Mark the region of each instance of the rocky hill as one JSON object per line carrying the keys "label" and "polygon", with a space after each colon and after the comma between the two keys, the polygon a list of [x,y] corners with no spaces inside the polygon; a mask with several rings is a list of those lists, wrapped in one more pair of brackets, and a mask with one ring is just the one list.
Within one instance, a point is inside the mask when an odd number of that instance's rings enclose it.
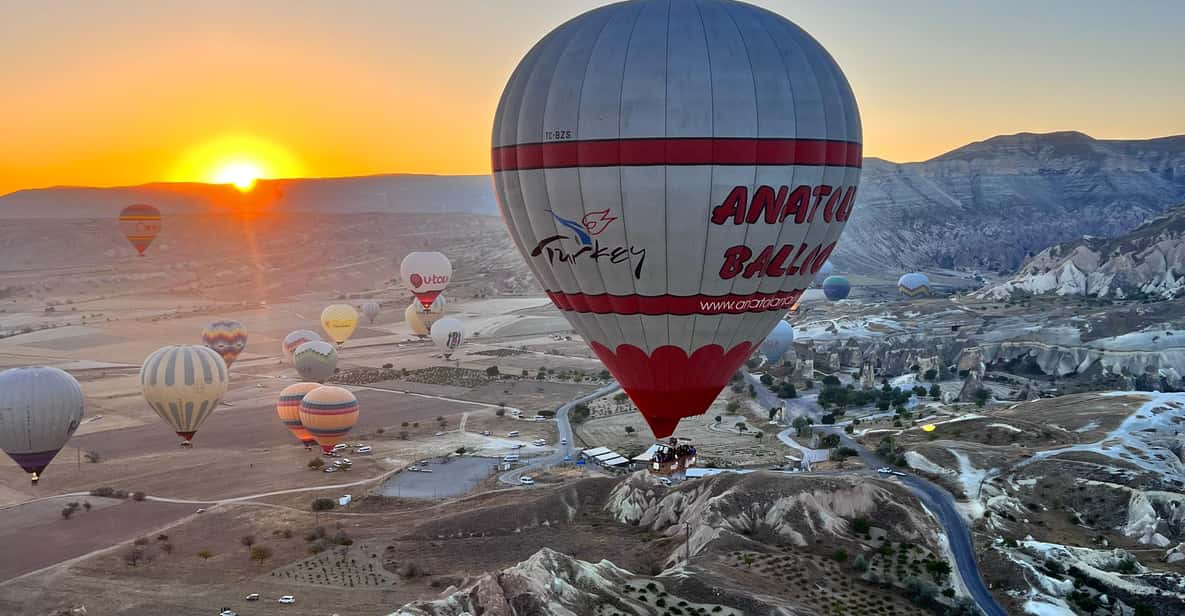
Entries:
{"label": "rocky hill", "polygon": [[1168,299],[1185,294],[1185,204],[1143,224],[1131,232],[1112,239],[1089,237],[1059,244],[1042,251],[1024,264],[1013,278],[982,292],[987,297],[1002,299],[1021,293],[1090,296],[1122,298],[1136,296],[1148,296],[1159,299]]}
{"label": "rocky hill", "polygon": [[934,267],[962,267],[1011,272],[1029,255],[1057,243],[1088,235],[1114,237],[1127,232],[1185,200],[1185,135],[1147,140],[1099,140],[1078,132],[1000,136],[965,146],[925,162],[901,164],[866,158],[855,211],[845,231],[836,258],[842,268],[871,271]]}

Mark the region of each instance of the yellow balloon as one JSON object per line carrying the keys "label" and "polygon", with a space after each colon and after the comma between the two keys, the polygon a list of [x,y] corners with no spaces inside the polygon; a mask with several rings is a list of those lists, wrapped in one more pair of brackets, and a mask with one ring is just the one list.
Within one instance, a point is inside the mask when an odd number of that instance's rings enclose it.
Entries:
{"label": "yellow balloon", "polygon": [[444,316],[445,310],[444,295],[436,297],[428,311],[424,311],[419,301],[414,301],[405,309],[404,318],[415,335],[423,337],[429,336],[431,325]]}
{"label": "yellow balloon", "polygon": [[343,344],[355,331],[358,321],[358,313],[352,306],[345,304],[335,304],[325,308],[321,315],[322,328],[331,339],[339,345]]}
{"label": "yellow balloon", "polygon": [[931,424],[927,424],[922,426],[923,431],[927,432],[931,432],[935,430],[936,429],[935,425]]}

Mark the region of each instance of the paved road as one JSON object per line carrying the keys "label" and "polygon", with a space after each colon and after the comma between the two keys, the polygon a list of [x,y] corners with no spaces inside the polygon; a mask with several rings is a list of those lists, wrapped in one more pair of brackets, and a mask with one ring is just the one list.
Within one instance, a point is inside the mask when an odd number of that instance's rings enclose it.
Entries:
{"label": "paved road", "polygon": [[[988,590],[981,576],[975,556],[975,549],[968,526],[954,504],[954,499],[946,490],[915,475],[907,475],[900,480],[933,514],[944,529],[949,541],[949,547],[955,558],[955,568],[966,589],[980,609],[988,616],[1007,616],[1005,612]],[[887,465],[884,461],[864,447],[842,430],[847,421],[836,425],[821,425],[817,423],[814,427],[818,431],[839,435],[842,446],[853,448],[867,468],[876,469]],[[772,392],[760,384],[759,380],[746,372],[746,379],[755,384],[759,402],[766,404],[763,394],[772,396]],[[801,408],[818,422],[818,411],[812,411],[809,405]],[[780,439],[784,433],[788,439],[788,431],[779,434]]]}
{"label": "paved road", "polygon": [[571,455],[574,459],[576,449],[573,443],[573,435],[568,416],[569,411],[578,404],[582,404],[612,393],[620,389],[620,385],[614,382],[586,395],[568,402],[558,408],[556,412],[556,420],[558,425],[561,441],[566,440],[567,444],[558,446],[555,452],[549,455],[530,458],[525,465],[502,474],[499,479],[502,483],[510,485],[519,485],[521,476],[532,470],[536,470],[557,465],[564,462],[564,457]]}

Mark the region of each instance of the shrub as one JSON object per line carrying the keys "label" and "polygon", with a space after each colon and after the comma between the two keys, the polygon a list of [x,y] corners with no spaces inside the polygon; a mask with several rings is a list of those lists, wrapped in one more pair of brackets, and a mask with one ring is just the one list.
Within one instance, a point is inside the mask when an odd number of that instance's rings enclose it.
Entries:
{"label": "shrub", "polygon": [[398,437],[401,440],[407,440],[409,437],[409,433],[406,431],[400,431]]}
{"label": "shrub", "polygon": [[862,535],[869,534],[871,527],[871,522],[866,518],[862,517],[858,517],[852,520],[852,530],[857,534]]}
{"label": "shrub", "polygon": [[256,541],[253,535],[248,534],[243,536],[239,539],[240,543],[245,547],[250,548],[254,545]]}
{"label": "shrub", "polygon": [[501,407],[495,411],[496,416],[499,417],[504,417],[506,413],[506,409],[503,407]]}
{"label": "shrub", "polygon": [[391,369],[393,368],[393,364],[389,362],[382,365],[382,368],[387,369]]}
{"label": "shrub", "polygon": [[843,549],[838,549],[833,552],[832,557],[834,560],[841,563],[846,561],[848,557],[848,552]]}
{"label": "shrub", "polygon": [[256,545],[251,547],[249,559],[255,561],[261,565],[263,562],[272,556],[273,552],[269,547],[261,545]]}
{"label": "shrub", "polygon": [[487,375],[492,377],[497,376],[500,374],[498,367],[495,365],[493,365],[488,367],[485,371]]}
{"label": "shrub", "polygon": [[203,549],[196,553],[196,557],[197,556],[205,561],[212,557],[213,553],[207,549]]}
{"label": "shrub", "polygon": [[[326,511],[333,510],[336,506],[336,502],[332,499],[323,497],[314,499],[311,504],[311,510],[315,512]],[[323,537],[323,530],[321,535]]]}

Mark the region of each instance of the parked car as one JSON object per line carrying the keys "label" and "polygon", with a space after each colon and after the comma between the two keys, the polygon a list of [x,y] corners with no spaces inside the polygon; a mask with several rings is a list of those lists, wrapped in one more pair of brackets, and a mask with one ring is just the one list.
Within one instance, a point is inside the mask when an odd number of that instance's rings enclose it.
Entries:
{"label": "parked car", "polygon": [[663,485],[667,487],[671,487],[672,486],[672,482],[669,478],[665,477],[660,477],[659,480]]}
{"label": "parked car", "polygon": [[548,418],[542,415],[535,415],[533,419],[535,421],[544,421]]}
{"label": "parked car", "polygon": [[219,616],[238,616],[236,612],[230,609],[223,609],[219,614]]}
{"label": "parked car", "polygon": [[278,602],[282,604],[294,604],[296,601],[294,596],[290,595],[285,595],[278,598]]}
{"label": "parked car", "polygon": [[324,468],[323,472],[328,473],[333,473],[339,471],[338,467],[334,465],[331,465]]}
{"label": "parked car", "polygon": [[411,465],[407,470],[413,472],[417,472],[421,470],[419,466],[415,465]]}
{"label": "parked car", "polygon": [[479,433],[483,436],[491,436],[492,434],[492,432],[487,430],[483,431],[482,431]]}
{"label": "parked car", "polygon": [[434,436],[439,437],[444,435],[444,432],[440,431],[437,431]]}
{"label": "parked car", "polygon": [[246,602],[247,601],[257,601],[261,598],[259,593],[251,593],[245,597]]}
{"label": "parked car", "polygon": [[881,474],[890,474],[892,473],[892,469],[888,467],[882,467],[878,469],[877,468],[877,472]]}
{"label": "parked car", "polygon": [[349,445],[345,443],[337,443],[339,444],[335,444],[332,448],[332,451],[336,452],[347,448]]}
{"label": "parked car", "polygon": [[520,449],[524,447],[524,445],[520,443],[516,444],[513,444],[511,448],[515,450]]}
{"label": "parked car", "polygon": [[507,433],[508,438],[509,437],[517,437],[521,434],[520,433],[519,431],[511,431]]}
{"label": "parked car", "polygon": [[568,454],[564,456],[563,461],[567,462],[572,460],[572,456],[569,454]]}
{"label": "parked car", "polygon": [[516,462],[520,460],[520,456],[517,454],[511,454],[503,457],[502,460],[504,462]]}
{"label": "parked car", "polygon": [[363,445],[364,446],[359,446],[354,449],[356,454],[370,454],[373,450],[371,446],[367,446]]}
{"label": "parked car", "polygon": [[534,479],[529,476],[521,476],[520,479],[520,485],[534,485],[535,483]]}
{"label": "parked car", "polygon": [[906,473],[898,471],[892,471],[892,475],[900,477],[906,477],[907,475]]}
{"label": "parked car", "polygon": [[568,439],[564,438],[563,437],[560,441],[560,444],[563,445],[567,445],[568,443]]}

